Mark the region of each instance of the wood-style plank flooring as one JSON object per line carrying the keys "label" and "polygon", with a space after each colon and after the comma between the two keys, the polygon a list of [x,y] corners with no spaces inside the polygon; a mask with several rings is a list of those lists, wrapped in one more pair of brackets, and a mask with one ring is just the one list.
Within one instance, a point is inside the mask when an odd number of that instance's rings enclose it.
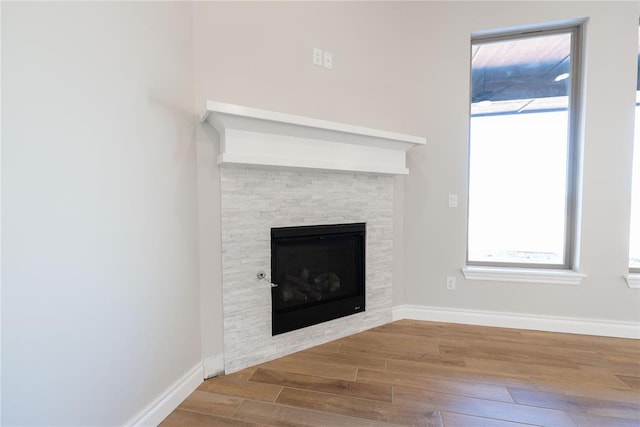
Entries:
{"label": "wood-style plank flooring", "polygon": [[465,427],[552,426],[619,427],[640,426],[640,340],[611,338],[406,320],[402,320],[344,338],[231,374],[207,380],[164,420],[161,426],[385,426],[393,425]]}

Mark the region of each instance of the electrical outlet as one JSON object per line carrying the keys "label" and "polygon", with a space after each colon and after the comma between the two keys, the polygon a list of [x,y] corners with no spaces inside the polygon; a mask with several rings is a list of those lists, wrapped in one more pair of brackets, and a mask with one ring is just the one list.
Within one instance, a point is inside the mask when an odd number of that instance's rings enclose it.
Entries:
{"label": "electrical outlet", "polygon": [[446,281],[446,286],[448,290],[455,290],[456,288],[456,278],[453,276],[447,276]]}
{"label": "electrical outlet", "polygon": [[331,52],[326,52],[326,50],[323,54],[323,67],[327,69],[332,69],[333,65],[332,54]]}
{"label": "electrical outlet", "polygon": [[322,49],[318,48],[313,48],[313,63],[314,65],[323,66],[323,53]]}

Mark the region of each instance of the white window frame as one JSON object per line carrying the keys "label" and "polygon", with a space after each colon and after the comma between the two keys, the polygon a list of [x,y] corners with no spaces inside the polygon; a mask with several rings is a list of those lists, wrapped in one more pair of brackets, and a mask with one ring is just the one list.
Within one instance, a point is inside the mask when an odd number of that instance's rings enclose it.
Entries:
{"label": "white window frame", "polygon": [[[628,273],[625,277],[627,283],[630,288],[640,288],[640,268],[634,268],[629,265]],[[634,135],[634,141],[633,148],[635,153],[635,150],[640,150],[640,146],[639,135]],[[636,88],[636,100],[635,109],[640,108],[637,94],[640,92],[640,88]],[[633,176],[638,172],[634,169],[640,167],[640,164],[635,164],[635,161],[632,165],[633,169],[632,172]],[[639,63],[640,63],[640,47],[639,45],[637,54]],[[636,76],[636,83],[637,81],[640,76]],[[640,22],[638,30],[640,33]],[[637,182],[633,182],[632,184],[637,184]],[[637,122],[635,125],[638,126]]]}
{"label": "white window frame", "polygon": [[[540,264],[497,262],[483,262],[469,260],[468,239],[467,235],[466,264],[462,271],[466,279],[477,280],[502,281],[568,285],[578,285],[586,275],[578,272],[577,248],[579,235],[578,224],[578,198],[582,136],[581,132],[582,114],[583,68],[584,20],[557,25],[539,26],[518,31],[496,32],[482,32],[471,37],[471,46],[478,43],[497,41],[514,40],[550,34],[571,33],[571,80],[569,92],[568,155],[567,162],[567,195],[565,217],[565,251],[563,264]],[[467,182],[467,191],[471,182]],[[469,223],[467,219],[467,233]],[[470,63],[470,76],[472,68]],[[471,140],[469,135],[469,145]]]}

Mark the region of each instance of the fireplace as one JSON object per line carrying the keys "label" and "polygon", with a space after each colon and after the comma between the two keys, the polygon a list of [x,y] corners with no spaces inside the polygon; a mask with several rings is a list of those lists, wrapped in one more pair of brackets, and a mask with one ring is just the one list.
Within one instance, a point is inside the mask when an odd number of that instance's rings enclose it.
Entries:
{"label": "fireplace", "polygon": [[[425,138],[288,114],[208,101],[201,120],[207,123],[204,132],[214,140],[213,150],[203,150],[203,173],[199,174],[200,183],[212,191],[202,191],[201,218],[214,217],[216,187],[220,189],[220,236],[219,243],[213,227],[205,227],[200,237],[203,292],[203,306],[217,304],[216,282],[220,271],[222,287],[222,310],[205,310],[206,325],[219,325],[216,315],[221,314],[224,338],[224,372],[230,373],[333,340],[387,323],[392,320],[392,307],[394,227],[394,175],[408,174],[405,153],[412,147],[426,144]],[[291,321],[294,311],[290,306],[274,307],[274,290],[264,280],[279,282],[277,268],[272,268],[272,278],[261,275],[271,264],[271,228],[313,224],[349,224],[366,222],[366,291],[366,311],[306,327],[307,322]],[[334,308],[334,301],[326,301],[327,305],[299,304],[313,312],[312,318],[330,313],[329,318],[364,310],[364,265],[353,269],[363,279],[354,285],[349,304],[341,308]],[[219,163],[219,183],[216,167],[206,174],[207,165],[213,165]],[[220,252],[220,267],[210,261]],[[342,290],[348,279],[339,277]],[[219,348],[212,343],[206,348]]]}
{"label": "fireplace", "polygon": [[271,281],[276,286],[272,288],[272,335],[276,335],[357,313],[365,310],[365,247],[366,223],[353,223],[351,224],[319,225],[275,228],[271,228]]}

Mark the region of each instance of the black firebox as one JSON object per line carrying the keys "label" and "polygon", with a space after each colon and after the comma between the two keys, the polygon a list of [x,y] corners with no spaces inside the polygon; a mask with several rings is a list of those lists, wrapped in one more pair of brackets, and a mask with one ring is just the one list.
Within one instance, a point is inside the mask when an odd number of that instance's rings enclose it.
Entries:
{"label": "black firebox", "polygon": [[276,228],[271,228],[271,282],[278,286],[272,287],[272,336],[360,312],[365,311],[365,259],[366,223],[353,223],[351,224],[319,225]]}

